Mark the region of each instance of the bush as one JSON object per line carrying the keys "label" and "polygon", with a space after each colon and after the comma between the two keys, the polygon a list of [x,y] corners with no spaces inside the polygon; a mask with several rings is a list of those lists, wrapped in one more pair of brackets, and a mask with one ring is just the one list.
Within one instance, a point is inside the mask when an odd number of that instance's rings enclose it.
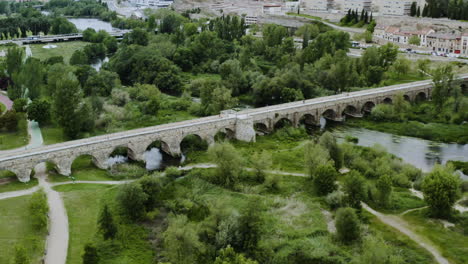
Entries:
{"label": "bush", "polygon": [[7,131],[12,132],[16,131],[18,128],[19,117],[17,113],[13,110],[10,110],[4,113],[3,116],[0,116],[0,129],[4,127]]}
{"label": "bush", "polygon": [[335,182],[337,178],[337,173],[334,167],[329,163],[325,165],[321,165],[315,170],[315,174],[313,180],[316,189],[318,194],[321,195],[325,195],[337,189]]}
{"label": "bush", "polygon": [[336,214],[336,221],[337,237],[341,242],[346,243],[350,243],[360,238],[360,225],[359,220],[356,214],[354,209],[350,208],[339,208]]}
{"label": "bush", "polygon": [[396,115],[393,106],[388,104],[379,104],[372,109],[371,114],[371,118],[376,121],[391,121],[396,120]]}
{"label": "bush", "polygon": [[344,193],[338,190],[328,194],[325,199],[326,202],[331,209],[336,209],[343,206],[344,202]]}
{"label": "bush", "polygon": [[17,98],[19,99],[15,99],[13,105],[13,109],[18,113],[24,112],[26,111],[26,107],[28,103],[28,100],[25,98]]}
{"label": "bush", "polygon": [[39,231],[44,231],[47,229],[48,221],[48,215],[49,209],[47,201],[47,197],[44,191],[40,190],[32,195],[29,204],[29,208],[30,212],[31,222],[34,228]]}
{"label": "bush", "polygon": [[267,191],[272,192],[278,192],[281,188],[281,178],[280,176],[276,174],[271,174],[273,175],[268,175],[265,179],[264,185],[263,185]]}
{"label": "bush", "polygon": [[423,178],[422,189],[424,194],[424,198],[428,205],[432,216],[439,217],[449,217],[450,215],[451,209],[458,197],[460,181],[459,177],[455,175],[452,169],[439,165],[435,165],[432,171]]}
{"label": "bush", "polygon": [[167,167],[164,172],[166,177],[168,177],[170,179],[174,180],[182,176],[182,171],[175,167],[171,166],[169,167]]}
{"label": "bush", "polygon": [[141,185],[137,183],[132,183],[130,184],[125,184],[120,187],[116,196],[116,199],[122,214],[131,220],[140,220],[144,216],[146,212],[145,207],[145,203],[148,198],[147,194],[143,192]]}

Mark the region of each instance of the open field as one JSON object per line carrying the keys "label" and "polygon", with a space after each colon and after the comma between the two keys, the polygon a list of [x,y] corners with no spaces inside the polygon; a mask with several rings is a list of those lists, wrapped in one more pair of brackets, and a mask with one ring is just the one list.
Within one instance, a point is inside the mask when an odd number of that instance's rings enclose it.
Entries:
{"label": "open field", "polygon": [[62,56],[64,59],[64,63],[68,63],[74,51],[82,48],[88,44],[87,42],[77,41],[73,41],[69,42],[58,42],[50,43],[50,45],[55,45],[58,47],[49,49],[44,48],[42,47],[49,44],[34,44],[30,45],[31,50],[34,57],[44,61],[45,60],[51,57],[58,56]]}

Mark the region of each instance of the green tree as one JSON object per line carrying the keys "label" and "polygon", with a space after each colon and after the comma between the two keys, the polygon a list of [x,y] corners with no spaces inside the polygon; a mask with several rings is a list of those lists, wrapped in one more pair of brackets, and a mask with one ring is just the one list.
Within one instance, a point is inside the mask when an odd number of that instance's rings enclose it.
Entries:
{"label": "green tree", "polygon": [[416,2],[412,2],[410,10],[410,16],[414,16],[412,17],[416,16],[417,10],[417,4]]}
{"label": "green tree", "polygon": [[410,37],[408,41],[409,44],[412,45],[420,46],[421,40],[417,35],[414,35]]}
{"label": "green tree", "polygon": [[134,221],[141,219],[145,214],[146,210],[145,209],[145,203],[148,198],[148,194],[144,193],[142,188],[140,184],[136,183],[131,183],[129,184],[125,184],[120,187],[117,194],[116,199],[119,206],[123,215]]}
{"label": "green tree", "polygon": [[24,98],[17,98],[19,99],[15,99],[13,103],[13,108],[17,113],[21,113],[26,111],[26,107],[28,103],[28,99]]}
{"label": "green tree", "polygon": [[331,159],[329,154],[326,148],[319,144],[316,144],[312,141],[308,141],[304,146],[304,153],[305,167],[307,171],[307,174],[312,178],[314,177],[316,169],[321,165],[325,165],[330,162]]}
{"label": "green tree", "polygon": [[88,64],[88,60],[89,62],[87,55],[82,50],[78,49],[79,50],[75,50],[72,55],[69,62],[72,65],[81,65]]}
{"label": "green tree", "polygon": [[409,102],[405,100],[404,95],[403,93],[398,93],[393,99],[393,108],[395,113],[398,117],[399,120],[404,120],[406,119],[406,115],[409,111],[411,106]]}
{"label": "green tree", "polygon": [[257,250],[259,242],[263,233],[262,227],[264,223],[262,218],[261,211],[261,202],[256,199],[251,199],[244,210],[239,220],[240,251],[245,252],[247,256],[251,257],[254,256]]}
{"label": "green tree", "polygon": [[135,28],[129,33],[125,34],[125,35],[122,41],[124,44],[129,45],[133,44],[145,46],[148,45],[149,40],[149,36],[147,31],[143,29],[139,28]]}
{"label": "green tree", "polygon": [[109,208],[107,204],[105,204],[101,212],[99,217],[98,222],[99,229],[103,236],[105,240],[114,238],[117,232],[117,228],[114,222],[114,220]]}
{"label": "green tree", "polygon": [[209,79],[198,79],[200,80],[193,81],[191,85],[193,87],[198,87],[195,89],[199,89],[203,112],[205,115],[209,115],[218,114],[220,111],[234,107],[237,103],[236,99],[232,97],[230,90],[226,88],[220,81]]}
{"label": "green tree", "polygon": [[400,58],[399,58],[394,62],[389,70],[391,73],[395,74],[395,78],[397,79],[401,78],[401,76],[408,73],[410,69],[410,66],[411,62],[406,58],[402,57]]}
{"label": "green tree", "polygon": [[25,52],[23,48],[14,46],[14,47],[7,49],[7,52],[5,60],[6,66],[6,70],[9,76],[12,77],[14,73],[18,72],[20,70],[24,60]]}
{"label": "green tree", "polygon": [[383,176],[380,176],[376,183],[376,187],[378,191],[379,200],[380,204],[384,207],[388,207],[390,198],[392,191],[392,180],[390,176],[386,175],[381,175]]}
{"label": "green tree", "polygon": [[64,134],[71,138],[76,138],[81,130],[81,122],[78,110],[82,99],[82,95],[80,85],[76,77],[72,72],[65,73],[65,75],[61,79],[57,80],[55,87],[55,97],[53,103],[53,109],[55,118],[60,126],[64,129]]}
{"label": "green tree", "polygon": [[196,226],[188,221],[187,215],[176,215],[170,217],[168,227],[163,234],[164,244],[165,251],[163,253],[172,263],[187,264],[197,263],[197,258],[205,251],[204,244],[199,239],[197,232]]}
{"label": "green tree", "polygon": [[440,165],[435,165],[431,172],[424,177],[422,184],[422,190],[424,194],[424,200],[428,203],[431,214],[435,217],[445,218],[450,216],[451,209],[459,195],[459,190],[460,180],[454,173],[453,169],[450,167],[444,167]]}
{"label": "green tree", "polygon": [[318,166],[315,171],[315,174],[313,180],[316,189],[318,194],[321,195],[325,195],[332,192],[337,189],[337,186],[335,182],[337,179],[337,173],[334,167],[329,163],[326,163],[328,164]]}
{"label": "green tree", "polygon": [[86,243],[84,247],[84,252],[82,256],[82,264],[95,264],[99,263],[99,257],[97,249],[93,244],[89,243]]}
{"label": "green tree", "polygon": [[271,168],[272,164],[272,157],[270,153],[266,151],[264,151],[260,153],[256,152],[252,155],[252,157],[250,161],[251,165],[254,170],[257,181],[263,183],[265,180],[266,175],[266,171]]}
{"label": "green tree", "polygon": [[35,58],[29,57],[26,61],[22,66],[18,74],[14,79],[15,85],[19,85],[25,90],[24,94],[30,98],[34,99],[38,98],[41,94],[44,83],[45,71],[44,67],[40,60]]}
{"label": "green tree", "polygon": [[41,190],[42,191],[35,192],[31,197],[29,202],[30,218],[34,228],[39,231],[43,231],[46,230],[48,223],[48,215],[49,209],[45,192]]}
{"label": "green tree", "polygon": [[244,255],[237,253],[234,250],[231,246],[229,246],[219,251],[218,257],[216,257],[214,264],[258,264],[258,262],[245,257]]}
{"label": "green tree", "polygon": [[336,222],[337,236],[340,241],[344,243],[350,243],[360,238],[360,223],[354,209],[349,207],[347,208],[341,208],[337,210],[336,217]]}
{"label": "green tree", "polygon": [[216,178],[218,183],[228,188],[232,188],[239,182],[239,178],[243,168],[243,161],[238,151],[230,143],[225,142],[221,143],[217,143],[211,146],[208,150],[208,154],[213,162],[217,165],[216,170]]}
{"label": "green tree", "polygon": [[432,76],[433,76],[432,83],[433,81],[432,99],[435,104],[437,112],[441,112],[443,105],[446,101],[450,95],[450,93],[453,87],[454,81],[454,76],[453,69],[451,65],[445,65],[437,68],[433,71]]}
{"label": "green tree", "polygon": [[16,245],[15,247],[15,251],[14,255],[13,264],[30,264],[31,262],[30,258],[29,258],[25,248],[24,247],[20,245]]}
{"label": "green tree", "polygon": [[54,34],[65,34],[76,33],[79,31],[78,30],[75,25],[71,22],[70,22],[64,17],[57,17],[53,19],[51,25],[51,33]]}
{"label": "green tree", "polygon": [[340,169],[343,165],[343,153],[338,145],[336,141],[336,138],[328,131],[321,135],[319,139],[319,144],[328,150],[329,154],[331,158],[334,162],[334,165],[336,169]]}
{"label": "green tree", "polygon": [[18,127],[18,123],[19,119],[18,114],[13,110],[8,110],[10,111],[6,111],[1,117],[0,115],[0,128],[6,128],[7,131],[12,132],[16,131]]}
{"label": "green tree", "polygon": [[365,180],[359,172],[352,170],[346,176],[344,183],[344,192],[346,195],[347,200],[349,205],[354,208],[359,209],[361,208],[361,201],[365,200],[366,196],[366,184]]}
{"label": "green tree", "polygon": [[46,124],[50,121],[51,115],[51,104],[46,100],[40,99],[36,99],[31,102],[27,107],[27,112],[28,118],[29,120],[33,120],[37,122],[42,125]]}

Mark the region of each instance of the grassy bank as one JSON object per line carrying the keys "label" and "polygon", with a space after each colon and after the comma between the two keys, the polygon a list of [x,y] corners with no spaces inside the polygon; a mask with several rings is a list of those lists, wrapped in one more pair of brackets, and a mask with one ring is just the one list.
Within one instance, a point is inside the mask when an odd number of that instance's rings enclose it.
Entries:
{"label": "grassy bank", "polygon": [[16,132],[12,132],[0,131],[0,150],[5,150],[18,148],[27,145],[29,141],[28,129],[28,125],[25,114],[19,113],[18,116],[19,117],[18,122],[18,127]]}
{"label": "grassy bank", "polygon": [[459,227],[455,226],[454,228],[445,228],[441,223],[434,219],[427,218],[427,210],[421,210],[408,213],[402,217],[408,222],[410,227],[421,236],[426,239],[439,248],[443,255],[445,257],[455,264],[461,264],[468,263],[468,236],[464,235],[463,234]]}
{"label": "grassy bank", "polygon": [[30,45],[32,56],[39,59],[43,61],[47,60],[49,58],[57,56],[61,56],[64,58],[64,62],[68,64],[71,57],[74,51],[81,49],[89,43],[81,41],[73,41],[69,42],[58,42],[50,43],[51,45],[55,45],[58,47],[47,49],[43,47],[49,44],[34,44]]}
{"label": "grassy bank", "polygon": [[425,124],[417,121],[401,122],[375,122],[367,118],[365,119],[351,119],[347,121],[348,125],[356,126],[398,135],[416,137],[434,141],[464,144],[468,143],[468,124],[461,125],[449,124],[433,123]]}
{"label": "grassy bank", "polygon": [[4,263],[6,264],[13,263],[14,251],[15,245],[19,244],[25,247],[28,256],[31,260],[31,264],[39,264],[44,251],[45,239],[45,233],[42,233],[35,230],[32,225],[30,216],[29,203],[31,196],[23,196],[9,199],[0,200],[0,263]]}

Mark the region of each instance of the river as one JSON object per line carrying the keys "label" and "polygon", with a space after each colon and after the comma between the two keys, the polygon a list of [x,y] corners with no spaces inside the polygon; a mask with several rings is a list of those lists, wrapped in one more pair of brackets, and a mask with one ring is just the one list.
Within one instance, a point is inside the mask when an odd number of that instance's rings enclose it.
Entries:
{"label": "river", "polygon": [[111,32],[116,30],[118,29],[113,28],[111,24],[108,22],[103,21],[95,18],[68,18],[68,21],[72,22],[77,28],[78,30],[82,31],[88,28],[92,28],[97,31],[102,30],[106,30],[104,31]]}
{"label": "river", "polygon": [[[401,136],[391,134],[358,127],[352,127],[344,125],[339,125],[328,128],[342,142],[346,135],[358,138],[358,145],[369,147],[378,144],[382,146],[390,153],[401,158],[406,162],[426,172],[430,171],[436,163],[444,164],[449,160],[468,161],[468,144],[441,143],[413,137]],[[464,180],[468,180],[468,176],[464,175]]]}

